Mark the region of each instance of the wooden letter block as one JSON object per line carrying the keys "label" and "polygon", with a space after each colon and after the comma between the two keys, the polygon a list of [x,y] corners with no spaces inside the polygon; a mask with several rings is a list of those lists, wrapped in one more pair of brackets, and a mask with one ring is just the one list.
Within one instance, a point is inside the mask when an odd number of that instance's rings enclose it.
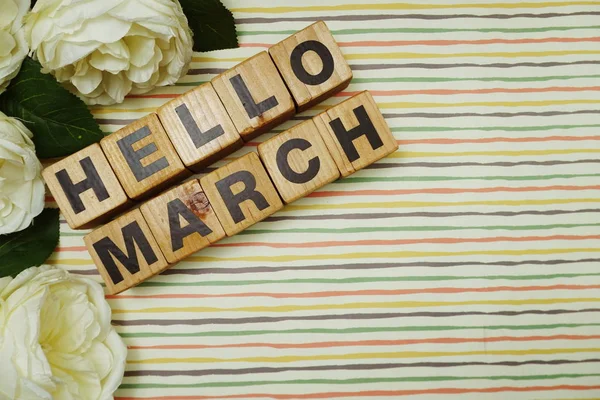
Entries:
{"label": "wooden letter block", "polygon": [[222,225],[227,235],[231,236],[262,220],[281,209],[283,205],[279,196],[257,154],[252,152],[232,162],[201,178],[200,182]]}
{"label": "wooden letter block", "polygon": [[244,141],[248,141],[278,125],[291,117],[295,112],[295,106],[292,98],[273,62],[267,53],[263,51],[214,78],[211,82],[227,110]]}
{"label": "wooden letter block", "polygon": [[156,114],[151,114],[138,120],[101,140],[102,148],[127,194],[131,198],[137,199],[155,192],[189,175],[162,126]]}
{"label": "wooden letter block", "polygon": [[257,146],[259,154],[280,195],[286,203],[290,203],[337,179],[340,175],[339,171],[322,138],[313,120],[307,120]]}
{"label": "wooden letter block", "polygon": [[134,286],[166,269],[169,265],[165,259],[140,210],[136,209],[97,229],[85,236],[84,240],[93,260],[105,282],[109,293],[116,294]]}
{"label": "wooden letter block", "polygon": [[112,215],[126,206],[128,202],[126,195],[102,150],[98,144],[94,144],[45,168],[43,172],[43,177],[70,227],[74,229],[86,228]]}
{"label": "wooden letter block", "polygon": [[197,171],[224,157],[242,146],[243,142],[232,121],[211,84],[206,83],[167,103],[158,109],[157,113],[168,135],[184,164],[192,170]]}
{"label": "wooden letter block", "polygon": [[169,263],[175,263],[225,237],[225,233],[213,209],[201,187],[199,181],[194,179],[187,182],[143,204],[140,208],[145,219],[156,239],[164,255]]}
{"label": "wooden letter block", "polygon": [[398,145],[387,124],[370,93],[364,91],[313,118],[321,134],[341,173],[343,178],[363,168],[396,151]]}
{"label": "wooden letter block", "polygon": [[296,33],[271,47],[269,52],[292,94],[297,105],[299,112],[304,110],[347,87],[352,78],[352,72],[342,53],[326,25],[323,21],[319,21]]}

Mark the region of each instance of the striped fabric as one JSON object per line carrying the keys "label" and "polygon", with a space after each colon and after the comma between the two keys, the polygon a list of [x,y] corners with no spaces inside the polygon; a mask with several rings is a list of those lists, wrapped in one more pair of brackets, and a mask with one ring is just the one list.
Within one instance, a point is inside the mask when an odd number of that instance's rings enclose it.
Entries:
{"label": "striped fabric", "polygon": [[[139,287],[109,298],[115,324],[130,348],[126,378],[116,398],[126,400],[405,398],[516,399],[600,399],[600,1],[434,0],[302,0],[230,0],[225,3],[234,11],[241,44],[239,49],[196,54],[191,71],[177,86],[159,89],[145,96],[130,96],[123,105],[92,109],[96,118],[109,133],[142,116],[169,100],[321,18],[326,21],[351,65],[355,77],[348,89],[246,146],[233,157],[255,150],[257,143],[362,90],[371,90],[399,143],[401,150],[376,164],[291,205],[264,222],[199,253]],[[70,230],[63,220],[60,247],[50,262],[101,281],[81,239],[86,232]]]}

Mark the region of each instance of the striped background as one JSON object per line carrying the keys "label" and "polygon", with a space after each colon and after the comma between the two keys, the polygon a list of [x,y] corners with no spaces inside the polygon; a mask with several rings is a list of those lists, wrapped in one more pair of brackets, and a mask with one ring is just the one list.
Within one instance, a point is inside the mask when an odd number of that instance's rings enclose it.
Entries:
{"label": "striped background", "polygon": [[[274,130],[275,134],[363,89],[371,90],[401,146],[397,153],[286,208],[267,221],[194,256],[156,278],[119,296],[110,297],[116,327],[130,347],[129,365],[117,399],[369,399],[402,397],[480,399],[600,399],[600,52],[600,1],[471,1],[307,0],[303,1],[231,0],[225,2],[235,12],[242,48],[196,55],[190,73],[177,86],[155,90],[150,95],[131,97],[122,105],[92,110],[108,133],[154,110],[163,103],[319,19],[325,19],[351,65],[355,78],[347,90]],[[71,231],[63,221],[61,243],[50,262],[100,280],[82,242],[83,231]],[[235,155],[245,154],[271,135],[265,135]]]}

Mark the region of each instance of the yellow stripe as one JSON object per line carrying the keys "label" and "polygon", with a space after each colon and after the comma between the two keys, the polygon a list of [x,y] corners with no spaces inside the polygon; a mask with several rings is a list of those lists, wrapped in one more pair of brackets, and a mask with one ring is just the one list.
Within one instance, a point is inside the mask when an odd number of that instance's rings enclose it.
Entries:
{"label": "yellow stripe", "polygon": [[423,308],[457,306],[488,305],[509,305],[513,306],[528,305],[543,305],[600,302],[600,298],[554,298],[550,299],[497,300],[455,301],[440,302],[434,301],[411,301],[389,302],[362,302],[338,304],[294,305],[270,306],[254,306],[234,308],[202,307],[156,307],[140,309],[113,309],[113,314],[140,313],[201,313],[224,312],[257,312],[282,313],[300,311],[334,310],[367,309],[408,308]]}
{"label": "yellow stripe", "polygon": [[600,149],[557,149],[555,150],[533,150],[511,151],[482,151],[460,152],[412,152],[398,151],[387,157],[392,158],[420,158],[425,157],[429,158],[434,157],[451,157],[474,156],[517,156],[540,155],[576,154],[579,153],[600,153]]}
{"label": "yellow stripe", "polygon": [[180,363],[210,363],[233,362],[272,363],[287,363],[301,361],[336,360],[386,359],[417,358],[450,357],[448,356],[510,355],[515,356],[589,353],[596,353],[600,352],[600,348],[557,348],[555,349],[536,349],[514,350],[493,350],[438,352],[425,352],[413,351],[391,352],[367,353],[339,354],[304,355],[300,356],[293,355],[287,356],[265,357],[220,358],[204,357],[170,358],[159,358],[135,360],[128,359],[128,363],[133,364],[157,364]]}
{"label": "yellow stripe", "polygon": [[592,6],[599,5],[600,2],[572,1],[564,1],[562,2],[549,2],[537,3],[529,2],[507,3],[499,3],[451,4],[434,4],[402,3],[380,4],[346,4],[322,6],[315,6],[295,7],[291,6],[283,7],[248,7],[232,8],[231,11],[239,13],[259,13],[263,14],[267,13],[271,14],[293,12],[343,11],[382,10],[416,10],[439,9],[457,9],[472,8],[495,9],[547,8],[552,7],[581,6]]}
{"label": "yellow stripe", "polygon": [[[519,107],[565,105],[580,104],[600,104],[600,100],[580,100],[575,99],[571,100],[555,100],[533,101],[509,102],[471,102],[439,103],[407,102],[377,102],[378,107],[381,109],[392,109],[415,108],[437,108],[460,107],[485,106],[494,107]],[[313,107],[313,108],[323,110],[330,109],[333,105],[320,104]]]}

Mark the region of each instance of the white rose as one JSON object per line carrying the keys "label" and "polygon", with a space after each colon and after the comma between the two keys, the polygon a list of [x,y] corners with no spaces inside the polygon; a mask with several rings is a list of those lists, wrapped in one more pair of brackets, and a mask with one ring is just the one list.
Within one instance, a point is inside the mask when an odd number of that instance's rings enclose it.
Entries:
{"label": "white rose", "polygon": [[44,205],[45,188],[41,175],[41,165],[35,153],[35,148],[31,139],[33,135],[21,122],[0,112],[0,234],[5,234],[20,231],[31,225],[33,219],[43,211]]}
{"label": "white rose", "polygon": [[113,399],[113,394],[120,384],[124,373],[127,349],[122,340],[111,325],[111,310],[105,299],[102,287],[93,281],[71,275],[66,271],[47,265],[26,270],[13,279],[9,277],[0,279],[0,399],[27,400],[31,399],[52,400],[102,400]]}
{"label": "white rose", "polygon": [[186,73],[193,53],[193,39],[187,20],[178,1],[172,0],[39,0],[26,18],[26,33],[29,44],[43,67],[43,72],[52,74],[87,103],[107,105],[122,102],[127,94],[143,94],[156,87],[173,84]]}
{"label": "white rose", "polygon": [[23,17],[30,7],[30,0],[0,0],[0,94],[4,91],[8,85],[11,79],[17,75],[20,69],[21,65],[29,50],[25,37],[22,21]]}

